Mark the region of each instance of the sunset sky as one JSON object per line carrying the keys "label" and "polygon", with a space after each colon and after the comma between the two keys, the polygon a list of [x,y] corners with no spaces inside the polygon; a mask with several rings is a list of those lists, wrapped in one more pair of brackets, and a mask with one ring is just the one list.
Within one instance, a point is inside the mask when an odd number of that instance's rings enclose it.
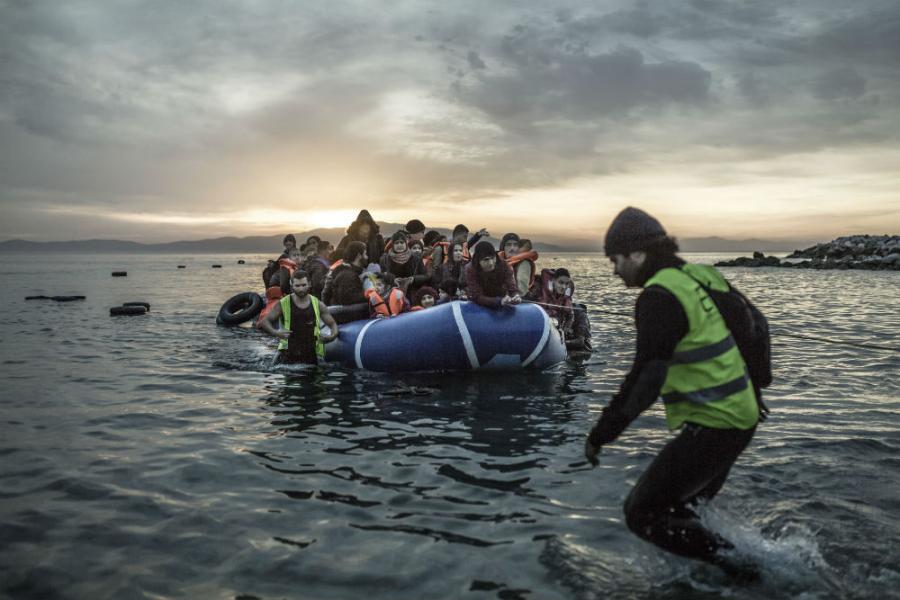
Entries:
{"label": "sunset sky", "polygon": [[114,238],[148,242],[265,234],[344,225],[363,207],[381,221],[403,222],[416,216],[432,227],[485,226],[495,233],[511,230],[533,237],[599,239],[615,212],[630,204],[650,211],[676,236],[824,240],[848,233],[900,234],[900,2],[890,1],[777,0],[681,0],[630,2],[501,2],[97,1],[33,2],[0,0],[0,240]]}

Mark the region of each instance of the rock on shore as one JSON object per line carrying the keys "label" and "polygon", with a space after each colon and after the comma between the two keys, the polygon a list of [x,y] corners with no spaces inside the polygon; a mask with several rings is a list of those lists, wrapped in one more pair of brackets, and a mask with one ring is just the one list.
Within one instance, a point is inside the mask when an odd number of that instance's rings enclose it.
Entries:
{"label": "rock on shore", "polygon": [[718,262],[715,266],[766,267],[828,269],[900,270],[900,236],[892,235],[873,236],[869,235],[857,235],[840,237],[830,242],[818,244],[802,250],[796,250],[783,260],[755,251],[752,258],[744,257],[729,261]]}

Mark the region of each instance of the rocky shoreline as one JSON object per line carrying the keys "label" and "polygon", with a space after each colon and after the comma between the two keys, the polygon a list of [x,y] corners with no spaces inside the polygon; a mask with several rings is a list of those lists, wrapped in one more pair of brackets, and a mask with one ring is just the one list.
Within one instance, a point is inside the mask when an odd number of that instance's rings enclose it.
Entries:
{"label": "rocky shoreline", "polygon": [[766,256],[761,252],[754,252],[752,257],[741,257],[734,260],[717,262],[714,266],[731,267],[768,267],[821,269],[894,270],[900,271],[900,235],[887,236],[858,235],[840,237],[830,242],[818,244],[802,250],[796,250],[783,259],[772,256]]}

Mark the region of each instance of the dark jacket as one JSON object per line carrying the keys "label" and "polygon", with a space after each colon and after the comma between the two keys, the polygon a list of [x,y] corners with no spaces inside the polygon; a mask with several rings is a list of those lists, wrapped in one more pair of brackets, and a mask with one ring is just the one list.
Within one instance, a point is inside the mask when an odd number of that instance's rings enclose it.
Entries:
{"label": "dark jacket", "polygon": [[390,273],[394,278],[413,277],[413,281],[410,285],[406,293],[410,293],[429,282],[428,274],[422,259],[416,256],[411,256],[407,262],[403,264],[395,263],[390,257],[390,253],[385,253],[381,258],[380,264],[382,272]]}
{"label": "dark jacket", "polygon": [[323,301],[327,305],[346,305],[366,302],[360,277],[362,268],[346,264],[341,264],[332,271],[331,279],[323,292]]}
{"label": "dark jacket", "polygon": [[330,255],[329,259],[333,262],[343,258],[345,249],[348,244],[353,241],[360,241],[366,244],[368,260],[369,264],[375,263],[379,263],[384,249],[385,243],[382,234],[376,234],[369,237],[369,239],[360,239],[353,235],[348,234],[342,238],[334,252]]}
{"label": "dark jacket", "polygon": [[301,267],[309,276],[310,288],[310,294],[321,299],[326,277],[328,273],[330,266],[327,260],[319,256],[312,256],[307,259]]}
{"label": "dark jacket", "polygon": [[[637,298],[635,309],[636,339],[636,351],[633,364],[618,392],[604,409],[601,416],[590,435],[591,443],[598,447],[616,439],[636,415],[627,415],[624,406],[645,366],[654,361],[668,362],[672,357],[678,343],[688,333],[689,327],[688,319],[678,299],[667,290],[659,286],[651,286],[644,289]],[[648,268],[645,281],[654,275],[658,270],[668,267],[679,267],[685,262],[680,259],[673,259]]]}
{"label": "dark jacket", "polygon": [[[450,280],[454,280],[460,289],[467,289],[466,268],[468,262],[464,261],[455,265],[449,261],[439,266],[439,269],[435,269],[434,284],[438,287],[443,281]],[[459,266],[455,274],[453,266]]]}
{"label": "dark jacket", "polygon": [[512,268],[503,261],[497,259],[495,272],[478,274],[475,268],[475,264],[471,261],[465,268],[467,286],[466,290],[469,300],[490,308],[499,308],[502,302],[503,295],[516,296],[518,291]]}

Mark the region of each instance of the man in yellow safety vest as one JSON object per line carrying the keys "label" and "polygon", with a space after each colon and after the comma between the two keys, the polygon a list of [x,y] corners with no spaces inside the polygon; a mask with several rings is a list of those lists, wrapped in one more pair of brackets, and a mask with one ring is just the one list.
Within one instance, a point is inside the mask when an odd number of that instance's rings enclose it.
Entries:
{"label": "man in yellow safety vest", "polygon": [[663,400],[668,428],[681,432],[663,448],[635,485],[624,504],[626,523],[636,535],[672,553],[717,564],[730,575],[747,580],[759,577],[755,567],[732,553],[733,544],[702,524],[694,510],[698,502],[711,499],[722,487],[734,462],[752,440],[759,417],[755,391],[740,350],[707,290],[729,291],[728,282],[712,267],[687,263],[676,255],[679,247],[655,218],[640,210],[629,206],[614,219],[605,237],[605,251],[615,266],[615,272],[628,287],[643,287],[636,303],[637,348],[634,363],[620,389],[607,406],[585,442],[585,456],[595,466],[600,447],[613,441],[637,416],[660,396]]}

